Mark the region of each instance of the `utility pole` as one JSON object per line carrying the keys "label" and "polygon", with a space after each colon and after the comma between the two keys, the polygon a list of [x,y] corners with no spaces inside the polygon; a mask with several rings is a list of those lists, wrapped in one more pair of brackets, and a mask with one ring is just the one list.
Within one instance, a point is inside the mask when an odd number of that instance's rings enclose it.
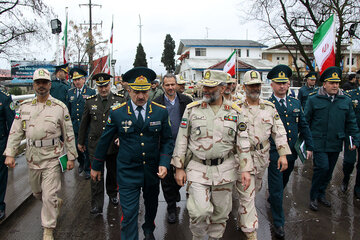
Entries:
{"label": "utility pole", "polygon": [[140,45],[142,42],[142,27],[143,25],[141,23],[141,17],[139,13],[139,23],[138,27],[139,25],[140,37]]}
{"label": "utility pole", "polygon": [[[88,6],[89,8],[89,23],[80,24],[83,25],[89,25],[88,39],[88,43],[87,50],[88,48],[89,66],[89,75],[92,74],[93,70],[93,58],[95,50],[94,43],[94,41],[92,31],[92,26],[95,25],[102,25],[102,21],[101,23],[92,23],[92,7],[102,7],[102,5],[96,4],[92,4],[91,0],[89,0],[89,4],[79,4],[79,7],[84,6]],[[93,83],[91,79],[91,86],[93,86]],[[91,77],[90,75],[89,77]]]}

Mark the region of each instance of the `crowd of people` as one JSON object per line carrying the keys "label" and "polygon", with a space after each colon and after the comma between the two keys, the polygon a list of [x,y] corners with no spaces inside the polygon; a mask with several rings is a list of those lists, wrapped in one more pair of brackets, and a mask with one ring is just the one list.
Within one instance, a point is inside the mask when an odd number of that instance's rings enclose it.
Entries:
{"label": "crowd of people", "polygon": [[[339,89],[343,71],[337,67],[329,67],[320,76],[315,72],[309,72],[305,77],[305,84],[299,91],[296,99],[289,90],[292,71],[287,65],[277,65],[268,74],[273,92],[268,100],[260,98],[263,79],[259,72],[252,70],[244,74],[241,87],[228,73],[216,70],[205,70],[201,82],[203,97],[195,101],[194,96],[184,93],[186,81],[180,76],[168,73],[159,81],[154,71],[145,67],[136,67],[126,72],[122,77],[122,89],[116,93],[111,92],[111,74],[99,73],[91,77],[95,82],[97,91],[86,85],[87,72],[80,68],[70,68],[65,64],[56,67],[54,79],[47,69],[37,69],[33,76],[33,87],[36,94],[35,98],[23,101],[16,111],[10,95],[1,90],[0,97],[1,160],[0,165],[0,220],[5,218],[5,198],[8,167],[15,168],[15,158],[19,150],[21,140],[26,139],[26,158],[28,163],[30,184],[34,196],[42,201],[41,220],[44,229],[43,240],[55,239],[53,234],[63,201],[58,195],[61,188],[61,171],[74,169],[76,158],[78,162],[77,172],[86,180],[90,179],[91,197],[90,215],[103,214],[105,188],[111,204],[121,206],[121,240],[138,240],[138,224],[139,202],[141,190],[145,207],[145,221],[142,227],[146,240],[153,240],[158,201],[161,186],[167,205],[167,221],[171,224],[177,224],[177,202],[181,201],[180,192],[181,187],[187,185],[187,207],[193,240],[201,240],[208,236],[208,240],[222,239],[232,207],[234,194],[239,203],[237,220],[238,227],[248,239],[257,239],[258,220],[255,203],[255,197],[262,187],[264,174],[268,169],[268,186],[274,235],[281,240],[285,235],[284,226],[283,193],[298,158],[313,161],[313,172],[311,188],[309,195],[309,208],[314,211],[322,210],[320,206],[331,207],[331,203],[326,196],[326,189],[329,183],[340,153],[344,148],[343,181],[340,187],[343,192],[347,192],[351,173],[356,163],[360,141],[360,91],[358,85],[360,74],[351,74],[345,90]],[[360,199],[360,177],[357,173],[354,194]],[[72,88],[67,80],[67,74],[72,81]]]}

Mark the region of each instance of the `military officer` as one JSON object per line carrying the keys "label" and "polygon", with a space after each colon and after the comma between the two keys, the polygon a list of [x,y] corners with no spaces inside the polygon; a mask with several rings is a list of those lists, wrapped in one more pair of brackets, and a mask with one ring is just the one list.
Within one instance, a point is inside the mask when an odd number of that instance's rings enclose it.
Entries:
{"label": "military officer", "polygon": [[[86,100],[83,114],[79,130],[78,147],[80,151],[84,152],[86,148],[85,144],[88,137],[88,147],[91,163],[93,166],[95,150],[103,130],[105,129],[106,121],[110,113],[111,108],[125,101],[124,97],[122,95],[114,94],[110,91],[111,86],[110,81],[111,75],[104,73],[99,73],[93,76],[93,79],[96,83],[98,90],[98,94],[90,96]],[[116,156],[118,152],[118,148],[115,144],[115,137],[112,142],[107,145],[104,149],[106,154],[106,166],[107,170],[106,183],[106,192],[109,197],[110,201],[113,205],[118,205],[119,201],[117,195],[116,170]],[[101,181],[91,181],[91,207],[90,214],[99,214],[103,212],[104,196],[104,178],[102,173]]]}
{"label": "military officer", "polygon": [[259,72],[251,70],[244,74],[243,84],[243,88],[246,95],[245,99],[237,101],[236,104],[242,109],[247,121],[246,121],[250,144],[250,151],[253,161],[254,169],[251,175],[251,183],[249,188],[245,192],[241,186],[241,182],[237,180],[237,190],[239,195],[238,224],[248,239],[257,239],[256,230],[258,227],[258,220],[255,205],[255,194],[261,189],[263,176],[269,164],[269,156],[270,144],[269,139],[271,135],[275,141],[276,146],[275,151],[278,153],[277,166],[281,167],[281,171],[286,169],[287,165],[286,155],[292,154],[287,142],[286,132],[274,104],[266,100],[260,99],[262,81]]}
{"label": "military officer", "polygon": [[[90,88],[85,84],[87,72],[80,68],[75,67],[71,69],[69,74],[71,79],[72,79],[75,87],[70,89],[68,93],[69,104],[68,107],[72,122],[75,135],[76,147],[78,143],[78,138],[79,128],[82,116],[84,109],[85,101],[88,97],[96,94],[95,90]],[[79,174],[84,171],[85,175],[85,179],[90,179],[90,163],[89,156],[87,148],[83,154],[77,147],[78,155],[78,159],[79,165],[78,172]]]}
{"label": "military officer", "polygon": [[1,152],[0,159],[0,221],[5,218],[5,209],[6,205],[4,201],[5,197],[7,183],[8,173],[8,169],[4,162],[6,158],[1,154],[4,152],[9,133],[15,114],[14,108],[14,104],[10,95],[6,92],[0,90],[0,134],[1,138],[0,139],[0,154]]}
{"label": "military officer", "polygon": [[291,154],[286,156],[288,165],[287,169],[279,169],[278,161],[279,155],[273,138],[270,139],[271,144],[270,153],[270,162],[268,170],[269,199],[271,206],[271,210],[274,223],[274,231],[276,237],[283,238],[284,236],[284,213],[282,205],[283,199],[283,190],[286,186],[289,180],[290,175],[294,168],[295,161],[298,157],[295,148],[295,144],[299,135],[303,140],[304,138],[307,151],[306,156],[308,160],[312,157],[313,145],[311,133],[308,125],[305,119],[303,111],[299,100],[286,95],[289,87],[289,79],[292,75],[291,69],[285,65],[278,65],[269,72],[267,77],[272,81],[271,86],[273,90],[273,93],[269,100],[274,104],[280,116],[280,118],[286,130],[288,143],[291,150]]}
{"label": "military officer", "polygon": [[156,79],[151,82],[151,88],[149,92],[149,100],[152,101],[163,94],[164,93],[160,85],[160,81],[157,79]]}
{"label": "military officer", "polygon": [[317,73],[312,71],[310,71],[305,77],[306,84],[300,88],[298,94],[297,98],[301,103],[302,108],[304,109],[305,107],[306,102],[310,93],[315,92],[319,89],[315,86],[317,78]]}
{"label": "military officer", "polygon": [[70,85],[67,81],[66,79],[68,72],[68,64],[62,64],[64,65],[55,66],[55,79],[52,80],[52,82],[50,91],[50,95],[57,99],[61,101],[67,106],[68,106],[68,90],[70,89]]}
{"label": "military officer", "polygon": [[[187,202],[187,207],[190,218],[190,228],[194,240],[204,239],[207,234],[210,239],[220,239],[224,233],[229,214],[232,208],[232,189],[238,173],[241,180],[241,186],[245,191],[250,184],[250,173],[253,169],[253,163],[251,159],[249,143],[245,120],[240,108],[234,103],[225,100],[222,95],[226,87],[226,80],[231,76],[223,71],[211,70],[205,70],[202,82],[203,86],[203,100],[188,104],[183,115],[175,146],[172,163],[177,168],[175,177],[178,184],[182,186],[188,181],[187,191],[189,195]],[[233,153],[234,148],[237,154]]]}
{"label": "military officer", "polygon": [[193,100],[194,100],[192,95],[191,95],[187,93],[185,93],[185,88],[186,82],[182,76],[180,75],[175,75],[176,79],[176,92],[183,94],[187,96]]}
{"label": "military officer", "polygon": [[[344,154],[343,165],[343,171],[344,177],[341,186],[342,193],[347,191],[351,173],[352,173],[358,156],[359,160],[360,153],[359,149],[351,151],[349,147],[350,143],[349,135],[347,134],[345,138]],[[351,98],[356,118],[357,125],[360,129],[360,105],[359,107],[360,99],[360,92],[359,88],[351,90],[347,90],[345,94]],[[356,167],[356,179],[354,189],[354,196],[360,200],[360,165],[358,160]]]}
{"label": "military officer", "polygon": [[[33,86],[36,93],[36,98],[24,101],[20,106],[19,112],[15,114],[15,119],[11,128],[6,148],[4,154],[6,157],[5,164],[10,167],[15,167],[15,156],[18,150],[21,140],[25,137],[27,142],[26,153],[26,158],[28,163],[30,183],[33,194],[36,198],[42,201],[41,221],[44,228],[43,240],[48,240],[53,239],[53,230],[56,226],[60,208],[62,204],[62,200],[56,196],[61,188],[61,169],[58,158],[62,155],[65,147],[67,156],[67,169],[70,170],[74,167],[74,162],[77,156],[74,134],[71,121],[67,107],[60,101],[49,95],[51,85],[50,74],[46,69],[38,69],[34,72],[33,79]],[[60,138],[62,136],[63,143]]]}
{"label": "military officer", "polygon": [[359,130],[357,125],[354,111],[352,105],[351,99],[343,94],[342,90],[339,89],[339,84],[342,72],[340,68],[336,67],[329,67],[324,71],[320,77],[320,81],[324,84],[316,93],[311,95],[306,103],[305,112],[305,117],[309,124],[311,130],[314,143],[314,158],[313,163],[314,167],[310,195],[310,209],[314,211],[318,211],[318,202],[327,207],[331,207],[331,203],[326,199],[325,195],[326,189],[332,177],[332,174],[338,158],[339,154],[342,150],[342,146],[346,136],[346,133],[353,138],[353,146],[350,150],[356,149],[359,145]]}
{"label": "military officer", "polygon": [[127,84],[128,84],[128,83],[122,80],[120,82],[122,89],[121,88],[118,92],[119,94],[124,96],[124,97],[127,102],[130,98],[128,91],[129,88]]}
{"label": "military officer", "polygon": [[156,76],[155,72],[149,68],[141,67],[136,67],[125,73],[123,79],[128,82],[131,100],[118,106],[114,107],[108,119],[106,127],[97,146],[91,172],[91,176],[94,180],[100,178],[106,154],[104,150],[109,144],[117,132],[120,142],[119,151],[117,159],[117,181],[119,186],[120,202],[123,214],[121,224],[121,239],[132,240],[138,240],[138,224],[139,202],[140,191],[142,188],[145,208],[145,221],[142,226],[146,240],[154,240],[155,219],[158,205],[159,183],[159,178],[163,179],[167,175],[173,148],[173,143],[169,121],[168,113],[165,106],[149,101],[149,96],[150,82],[154,80]]}

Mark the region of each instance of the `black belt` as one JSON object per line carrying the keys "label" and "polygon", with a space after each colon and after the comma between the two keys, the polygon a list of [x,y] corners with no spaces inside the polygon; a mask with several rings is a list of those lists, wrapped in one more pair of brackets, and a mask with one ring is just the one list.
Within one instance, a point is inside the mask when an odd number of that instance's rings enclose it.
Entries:
{"label": "black belt", "polygon": [[224,160],[224,158],[218,158],[216,159],[202,160],[202,163],[205,165],[212,166],[216,166],[222,164]]}

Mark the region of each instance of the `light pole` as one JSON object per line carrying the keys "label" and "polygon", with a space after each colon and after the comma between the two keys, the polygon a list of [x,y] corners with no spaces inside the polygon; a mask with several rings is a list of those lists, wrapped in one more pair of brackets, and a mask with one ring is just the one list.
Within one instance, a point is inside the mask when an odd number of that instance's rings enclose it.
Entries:
{"label": "light pole", "polygon": [[61,21],[58,19],[54,19],[50,21],[51,28],[52,30],[52,34],[55,34],[56,36],[56,52],[55,56],[56,60],[56,64],[59,65],[59,34],[60,34],[62,30],[61,29]]}

